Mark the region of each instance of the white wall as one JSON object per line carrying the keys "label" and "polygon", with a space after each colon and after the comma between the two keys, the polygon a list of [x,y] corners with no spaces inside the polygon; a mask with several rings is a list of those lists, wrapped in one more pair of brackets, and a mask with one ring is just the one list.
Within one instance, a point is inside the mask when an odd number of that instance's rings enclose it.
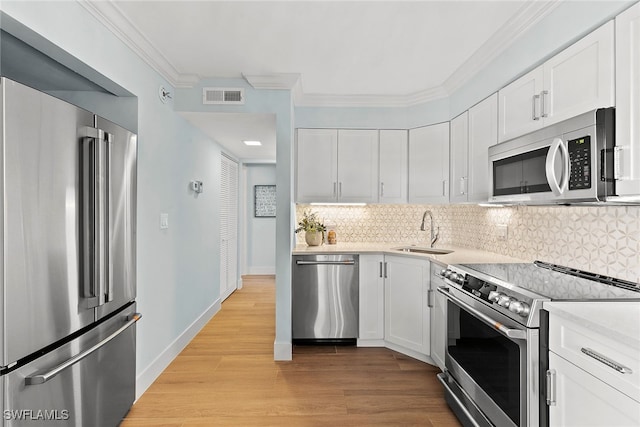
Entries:
{"label": "white wall", "polygon": [[[137,349],[138,396],[142,393],[197,328],[188,329],[212,315],[219,306],[219,210],[218,206],[220,147],[191,126],[174,112],[171,104],[162,104],[158,98],[158,87],[172,87],[101,24],[78,2],[27,2],[2,0],[0,7],[4,12],[123,87],[138,97],[138,204],[137,227],[137,269],[138,309],[144,317],[138,324]],[[192,178],[204,181],[205,192],[196,197],[187,187]],[[162,211],[169,213],[169,230],[159,230],[159,215]]]}
{"label": "white wall", "polygon": [[244,268],[242,274],[275,274],[276,228],[276,219],[269,217],[254,217],[255,185],[276,185],[276,164],[247,164],[242,166],[245,179],[245,189],[246,219],[245,228],[246,236],[245,240],[246,244]]}

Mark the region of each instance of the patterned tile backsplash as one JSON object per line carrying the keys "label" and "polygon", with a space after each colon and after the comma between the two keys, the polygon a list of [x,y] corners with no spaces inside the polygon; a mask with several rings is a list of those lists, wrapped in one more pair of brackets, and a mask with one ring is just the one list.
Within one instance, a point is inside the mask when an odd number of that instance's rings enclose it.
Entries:
{"label": "patterned tile backsplash", "polygon": [[[419,231],[424,210],[432,210],[435,225],[439,230],[438,245],[462,246],[479,249],[532,261],[541,260],[640,283],[640,206],[607,206],[589,207],[575,206],[537,207],[523,206],[498,208],[469,205],[379,205],[362,206],[296,205],[296,218],[300,218],[304,210],[312,210],[319,213],[326,225],[335,227],[338,242],[389,243],[427,245],[429,238],[429,220],[425,226],[426,231]],[[499,238],[499,225],[507,225],[507,239]],[[304,243],[304,233],[298,233],[297,238],[299,243]]]}

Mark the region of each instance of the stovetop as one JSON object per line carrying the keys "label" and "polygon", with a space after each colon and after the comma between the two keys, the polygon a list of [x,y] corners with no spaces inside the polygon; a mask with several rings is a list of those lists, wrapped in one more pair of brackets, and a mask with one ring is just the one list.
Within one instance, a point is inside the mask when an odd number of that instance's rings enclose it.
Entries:
{"label": "stovetop", "polygon": [[533,263],[507,264],[465,264],[451,265],[441,273],[446,281],[464,294],[500,312],[515,321],[528,327],[539,327],[539,313],[545,301],[569,300],[574,301],[631,300],[640,301],[640,285],[635,283],[556,265],[537,261]]}
{"label": "stovetop", "polygon": [[640,299],[640,287],[634,283],[556,265],[539,262],[534,263],[512,264],[466,264],[460,266],[470,274],[484,280],[499,284],[508,285],[515,291],[524,290],[525,295],[535,298],[557,300],[598,300],[621,299]]}

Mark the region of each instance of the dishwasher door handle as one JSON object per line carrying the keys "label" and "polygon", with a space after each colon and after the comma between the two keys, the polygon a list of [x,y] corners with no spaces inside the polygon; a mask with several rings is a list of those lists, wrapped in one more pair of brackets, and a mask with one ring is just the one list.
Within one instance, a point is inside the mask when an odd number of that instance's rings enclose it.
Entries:
{"label": "dishwasher door handle", "polygon": [[295,265],[355,265],[355,260],[335,261],[311,261],[297,260]]}

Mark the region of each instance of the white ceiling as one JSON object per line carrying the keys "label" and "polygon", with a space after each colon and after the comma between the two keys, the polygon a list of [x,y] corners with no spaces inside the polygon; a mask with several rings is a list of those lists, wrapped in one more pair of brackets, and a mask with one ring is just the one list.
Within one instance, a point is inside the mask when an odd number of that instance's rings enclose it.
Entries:
{"label": "white ceiling", "polygon": [[[338,105],[345,100],[374,101],[379,105],[406,104],[446,96],[462,85],[525,30],[553,7],[552,2],[531,0],[411,1],[216,1],[143,1],[114,0],[90,2],[90,6],[102,20],[175,86],[190,86],[202,78],[212,77],[235,78],[246,76],[298,75],[296,105]],[[239,137],[232,136],[233,120],[243,120],[236,128],[245,132],[252,119],[231,115],[214,116],[182,114],[190,121],[220,142],[239,157],[258,158],[267,152],[251,155],[237,148]],[[275,129],[270,135],[261,139],[275,138]],[[257,118],[256,123],[264,124],[264,120]]]}

